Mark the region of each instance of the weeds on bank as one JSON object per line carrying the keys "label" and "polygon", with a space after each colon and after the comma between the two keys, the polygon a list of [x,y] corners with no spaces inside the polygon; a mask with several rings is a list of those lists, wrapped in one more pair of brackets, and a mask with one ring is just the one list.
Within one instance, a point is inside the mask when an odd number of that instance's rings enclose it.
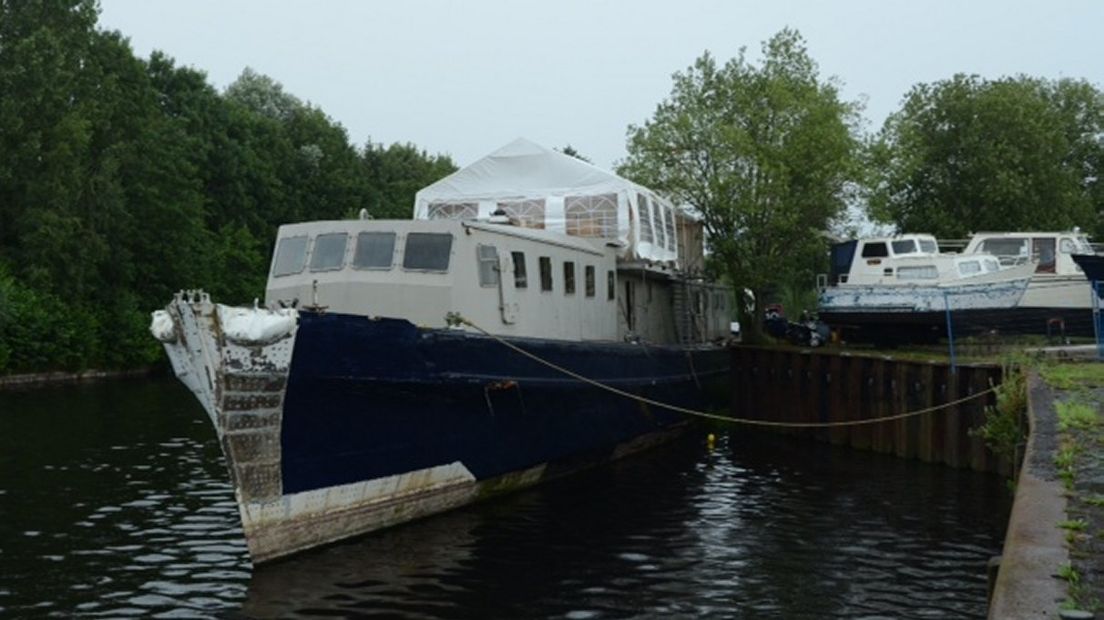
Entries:
{"label": "weeds on bank", "polygon": [[1075,519],[1064,521],[1059,523],[1060,528],[1072,531],[1084,531],[1087,526],[1087,522],[1083,519]]}
{"label": "weeds on bank", "polygon": [[1025,365],[1015,360],[1008,360],[1003,365],[1003,382],[995,388],[995,405],[985,407],[985,422],[977,428],[971,430],[971,434],[982,437],[989,448],[995,453],[1013,460],[1017,458],[1019,449],[1025,441],[1024,422],[1027,406],[1027,397]]}
{"label": "weeds on bank", "polygon": [[[1084,454],[1091,454],[1099,450],[1101,439],[1099,432],[1101,421],[1098,410],[1100,406],[1091,390],[1104,387],[1104,363],[1043,363],[1038,366],[1039,375],[1053,388],[1065,392],[1066,400],[1054,403],[1060,437],[1060,446],[1054,457],[1054,463],[1059,477],[1070,496],[1077,498],[1075,486],[1077,464]],[[1090,593],[1091,588],[1082,583],[1082,576],[1071,563],[1059,568],[1058,576],[1066,581],[1068,599],[1062,604],[1063,608],[1096,611],[1102,607],[1100,601]],[[1058,527],[1066,530],[1065,539],[1072,556],[1077,553],[1076,548],[1088,537],[1089,519],[1077,518],[1058,523]],[[1085,505],[1104,508],[1104,495],[1097,494],[1080,499]]]}
{"label": "weeds on bank", "polygon": [[1058,567],[1057,577],[1067,581],[1067,588],[1068,598],[1060,604],[1060,609],[1076,609],[1095,612],[1101,610],[1101,601],[1096,597],[1091,595],[1083,585],[1081,575],[1069,562]]}
{"label": "weeds on bank", "polygon": [[1072,491],[1075,477],[1075,466],[1079,450],[1076,445],[1066,444],[1061,447],[1054,456],[1054,463],[1058,471],[1058,475],[1067,491]]}
{"label": "weeds on bank", "polygon": [[1066,390],[1082,388],[1104,387],[1104,364],[1093,362],[1086,363],[1058,363],[1040,364],[1039,373],[1048,384],[1055,389]]}
{"label": "weeds on bank", "polygon": [[1083,501],[1088,504],[1097,507],[1104,507],[1104,496],[1100,495],[1095,495],[1088,498],[1083,498]]}
{"label": "weeds on bank", "polygon": [[1055,409],[1057,414],[1059,431],[1066,432],[1073,430],[1088,431],[1093,429],[1098,423],[1098,417],[1095,407],[1078,401],[1063,401],[1055,403]]}

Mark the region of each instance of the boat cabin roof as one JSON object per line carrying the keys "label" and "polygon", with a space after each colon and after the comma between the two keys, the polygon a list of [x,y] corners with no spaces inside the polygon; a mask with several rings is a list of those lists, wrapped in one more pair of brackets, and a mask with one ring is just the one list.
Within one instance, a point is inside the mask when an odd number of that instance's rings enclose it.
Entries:
{"label": "boat cabin roof", "polygon": [[858,256],[865,258],[874,258],[916,255],[934,255],[939,253],[938,245],[934,236],[929,234],[905,234],[894,236],[864,238],[837,244],[837,246],[850,246],[858,249]]}
{"label": "boat cabin roof", "polygon": [[977,238],[1004,237],[1011,237],[1015,238],[1026,237],[1074,237],[1087,238],[1087,234],[1078,228],[1073,228],[1075,229],[1064,231],[982,231],[971,234],[971,240]]}

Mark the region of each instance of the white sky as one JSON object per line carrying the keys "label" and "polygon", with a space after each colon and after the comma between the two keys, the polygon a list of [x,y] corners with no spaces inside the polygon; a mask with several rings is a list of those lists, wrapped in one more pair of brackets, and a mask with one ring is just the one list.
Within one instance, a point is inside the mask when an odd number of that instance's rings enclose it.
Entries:
{"label": "white sky", "polygon": [[143,58],[156,48],[204,73],[222,90],[248,65],[282,83],[287,91],[314,104],[347,129],[352,143],[408,141],[433,153],[447,153],[463,166],[519,136],[559,149],[569,143],[600,166],[609,167],[625,156],[626,127],[644,122],[671,89],[671,73],[687,68],[706,48],[723,61],[745,48],[757,63],[761,43],[786,26],[800,30],[824,77],[837,76],[847,99],[865,98],[869,127],[878,128],[913,84],[948,78],[959,71],[995,78],[1019,73],[1048,78],[1084,78],[1100,87],[1104,82],[1104,1],[937,0],[767,1],[756,3],[694,0],[615,2],[600,0],[389,1],[191,0],[180,2],[141,0],[102,0],[101,28],[120,30]]}

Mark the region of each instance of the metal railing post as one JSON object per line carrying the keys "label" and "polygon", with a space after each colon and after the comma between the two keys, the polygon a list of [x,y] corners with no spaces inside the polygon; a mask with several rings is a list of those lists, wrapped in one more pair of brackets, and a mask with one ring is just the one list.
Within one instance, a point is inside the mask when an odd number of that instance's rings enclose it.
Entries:
{"label": "metal railing post", "polygon": [[1095,340],[1097,348],[1097,359],[1104,359],[1104,341],[1102,341],[1101,319],[1100,312],[1100,300],[1101,286],[1104,282],[1098,281],[1092,281],[1090,286],[1092,301],[1092,316]]}
{"label": "metal railing post", "polygon": [[949,347],[950,361],[950,370],[952,374],[956,374],[956,363],[951,311],[948,292],[944,289],[943,294],[945,306],[946,322],[947,335]]}

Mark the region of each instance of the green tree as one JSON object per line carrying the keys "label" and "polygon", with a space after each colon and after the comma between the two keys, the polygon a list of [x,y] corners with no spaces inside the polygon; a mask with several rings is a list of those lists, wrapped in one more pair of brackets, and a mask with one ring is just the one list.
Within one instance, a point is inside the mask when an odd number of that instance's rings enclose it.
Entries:
{"label": "green tree", "polygon": [[786,28],[764,43],[762,65],[751,65],[743,52],[720,67],[708,51],[686,70],[675,74],[671,95],[658,106],[652,118],[640,126],[628,127],[628,157],[619,168],[619,173],[670,195],[676,202],[692,205],[702,216],[714,262],[739,292],[741,318],[754,330],[758,325],[759,308],[767,292],[776,295],[785,286],[812,287],[813,267],[823,261],[825,246],[823,232],[845,208],[852,181],[858,178],[859,105],[841,101],[835,82],[821,79],[799,33]]}
{"label": "green tree", "polygon": [[1103,231],[1096,216],[1104,206],[1104,192],[1100,183],[1104,128],[1104,97],[1086,82],[1069,80],[1052,81],[1023,77],[990,80],[960,74],[946,81],[916,85],[905,98],[901,109],[889,117],[870,149],[870,211],[875,218],[895,225],[901,231],[928,232],[944,237],[961,237],[978,230],[1064,229],[1077,225]]}
{"label": "green tree", "polygon": [[396,143],[386,147],[369,141],[365,146],[362,154],[361,173],[367,186],[367,202],[366,207],[371,215],[376,218],[409,219],[413,213],[414,198],[417,191],[456,171],[457,167],[448,155],[431,155],[409,143],[404,144]]}
{"label": "green tree", "polygon": [[430,157],[409,144],[357,150],[340,124],[288,92],[275,80],[248,70],[223,95],[210,86],[203,72],[175,66],[172,59],[157,51],[147,60],[136,58],[122,33],[97,30],[98,4],[93,0],[0,0],[0,373],[63,369],[127,367],[157,361],[162,353],[147,331],[149,310],[162,306],[177,289],[203,287],[224,303],[246,303],[262,295],[277,226],[296,221],[339,218],[373,205],[384,215],[409,216],[415,190],[456,169],[447,157]]}

